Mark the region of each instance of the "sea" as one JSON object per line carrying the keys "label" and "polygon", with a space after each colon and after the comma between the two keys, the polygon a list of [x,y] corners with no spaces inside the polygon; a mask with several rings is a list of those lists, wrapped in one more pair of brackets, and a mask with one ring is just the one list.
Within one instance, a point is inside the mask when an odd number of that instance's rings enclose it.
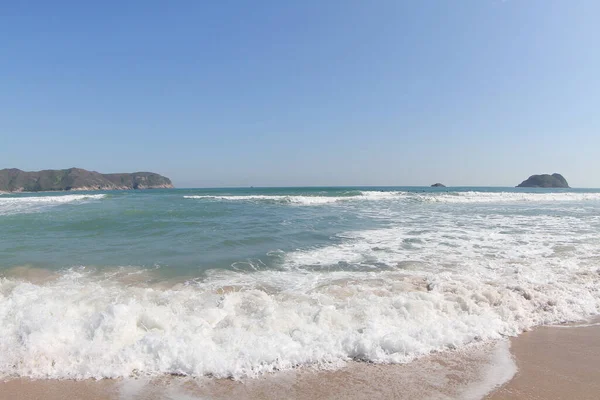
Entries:
{"label": "sea", "polygon": [[299,368],[334,369],[355,361],[382,364],[409,363],[428,354],[455,351],[480,343],[501,341],[539,325],[585,320],[600,314],[600,190],[568,189],[378,187],[190,189],[94,192],[0,194],[0,378],[93,379],[167,375],[243,379],[261,376],[266,373]]}

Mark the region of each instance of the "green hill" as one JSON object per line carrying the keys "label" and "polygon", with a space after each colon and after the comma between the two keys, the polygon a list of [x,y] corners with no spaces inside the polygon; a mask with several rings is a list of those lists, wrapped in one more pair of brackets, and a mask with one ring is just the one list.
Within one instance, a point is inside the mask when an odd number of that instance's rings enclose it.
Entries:
{"label": "green hill", "polygon": [[173,188],[170,179],[155,173],[149,172],[122,173],[116,174],[103,174],[78,168],[71,168],[62,170],[47,170],[31,172],[22,171],[18,169],[0,169],[0,191],[10,192],[33,191],[57,191],[80,190],[118,190],[164,188]]}

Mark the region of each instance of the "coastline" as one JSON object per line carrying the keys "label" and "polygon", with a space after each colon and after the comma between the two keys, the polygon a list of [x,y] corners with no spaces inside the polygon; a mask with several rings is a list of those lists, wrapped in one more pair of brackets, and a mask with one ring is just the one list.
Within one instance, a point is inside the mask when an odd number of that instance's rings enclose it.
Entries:
{"label": "coastline", "polygon": [[18,379],[0,382],[0,400],[11,399],[74,399],[85,398],[94,400],[159,399],[282,399],[320,398],[325,399],[411,399],[416,398],[439,399],[482,399],[490,400],[513,399],[595,399],[600,391],[600,323],[595,323],[539,327],[508,340],[446,353],[436,354],[416,360],[408,364],[384,365],[360,362],[350,362],[343,368],[331,371],[306,368],[281,372],[239,382],[225,379],[166,377],[147,379],[63,381]]}

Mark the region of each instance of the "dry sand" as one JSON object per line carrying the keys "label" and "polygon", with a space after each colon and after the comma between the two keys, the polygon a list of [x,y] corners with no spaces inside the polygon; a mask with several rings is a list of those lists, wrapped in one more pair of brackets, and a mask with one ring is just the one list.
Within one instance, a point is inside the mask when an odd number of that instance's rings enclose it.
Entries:
{"label": "dry sand", "polygon": [[[108,399],[302,399],[470,399],[481,398],[498,383],[510,379],[514,372],[514,364],[506,355],[508,346],[505,341],[494,346],[486,346],[423,358],[407,365],[378,365],[354,362],[337,371],[316,371],[304,369],[279,373],[239,382],[229,380],[168,378],[150,381],[141,380],[63,381],[33,381],[21,379],[0,383],[0,399],[49,399]],[[513,339],[511,350],[515,357],[519,370],[512,380],[488,396],[487,400],[511,399],[600,399],[600,324],[582,327],[542,327]]]}

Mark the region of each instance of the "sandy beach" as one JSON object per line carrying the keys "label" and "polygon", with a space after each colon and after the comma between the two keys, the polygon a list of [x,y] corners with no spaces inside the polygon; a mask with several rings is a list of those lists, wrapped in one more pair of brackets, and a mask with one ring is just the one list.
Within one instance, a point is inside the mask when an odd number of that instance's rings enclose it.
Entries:
{"label": "sandy beach", "polygon": [[512,380],[489,396],[487,400],[516,399],[532,400],[585,399],[598,399],[600,395],[600,323],[596,322],[591,324],[577,325],[569,325],[554,327],[540,327],[531,332],[527,332],[512,340],[511,350],[515,357],[518,368],[518,372]]}
{"label": "sandy beach", "polygon": [[[510,345],[511,358],[507,353],[509,346],[507,342],[427,357],[406,365],[381,365],[354,362],[341,369],[333,371],[318,371],[307,369],[283,372],[241,382],[219,379],[190,380],[185,378],[85,381],[33,381],[21,379],[0,383],[0,399],[32,400],[37,399],[222,399],[302,399],[309,398],[332,399],[476,399],[484,397],[489,400],[510,399],[596,399],[600,390],[600,324],[593,324],[541,327],[512,339]],[[518,369],[515,375],[513,357]]]}

